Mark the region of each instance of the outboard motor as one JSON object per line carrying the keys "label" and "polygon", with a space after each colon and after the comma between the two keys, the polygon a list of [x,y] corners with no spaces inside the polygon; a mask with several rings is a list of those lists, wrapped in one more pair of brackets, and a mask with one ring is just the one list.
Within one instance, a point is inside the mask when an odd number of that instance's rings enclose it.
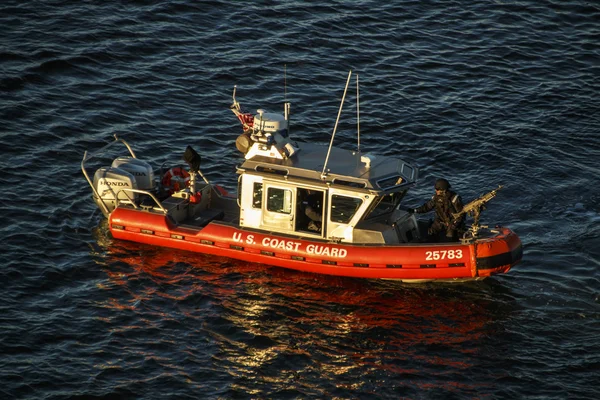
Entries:
{"label": "outboard motor", "polygon": [[123,169],[133,175],[137,183],[137,188],[141,190],[153,191],[155,188],[155,182],[153,169],[148,162],[135,158],[127,156],[121,156],[114,160],[111,167]]}
{"label": "outboard motor", "polygon": [[95,172],[93,183],[94,187],[99,196],[94,195],[94,201],[106,217],[116,208],[117,201],[124,202],[137,201],[138,197],[137,193],[121,191],[124,189],[138,189],[136,179],[131,173],[123,169],[111,167],[102,167]]}
{"label": "outboard motor", "polygon": [[[154,173],[150,165],[145,161],[135,158],[127,156],[123,156],[115,159],[110,167],[103,167],[95,172],[93,184],[100,198],[94,196],[94,200],[97,205],[107,217],[116,207],[117,201],[122,203],[137,202],[145,195],[129,191],[123,191],[123,189],[138,189],[153,192],[156,190],[156,184],[154,178]],[[107,210],[102,205],[106,206]]]}

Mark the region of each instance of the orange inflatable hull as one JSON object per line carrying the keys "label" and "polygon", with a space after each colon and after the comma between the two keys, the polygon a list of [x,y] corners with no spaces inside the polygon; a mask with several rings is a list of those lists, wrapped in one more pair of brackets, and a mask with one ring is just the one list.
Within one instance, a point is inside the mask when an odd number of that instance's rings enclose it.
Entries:
{"label": "orange inflatable hull", "polygon": [[147,244],[227,257],[257,263],[261,263],[301,271],[340,276],[379,279],[390,279],[407,281],[480,279],[496,274],[505,273],[522,259],[522,244],[517,235],[508,228],[497,228],[495,235],[466,244],[454,243],[429,243],[390,245],[355,245],[313,240],[303,240],[294,236],[255,231],[213,221],[203,228],[197,228],[177,226],[161,214],[122,208],[116,208],[109,218],[109,227],[114,238]]}

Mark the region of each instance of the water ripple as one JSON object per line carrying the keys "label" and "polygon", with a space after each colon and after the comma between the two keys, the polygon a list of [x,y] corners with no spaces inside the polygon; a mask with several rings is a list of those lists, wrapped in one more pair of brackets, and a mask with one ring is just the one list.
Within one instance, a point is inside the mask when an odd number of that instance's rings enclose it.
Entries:
{"label": "water ripple", "polygon": [[[0,169],[3,259],[0,322],[2,393],[6,398],[231,398],[443,398],[597,398],[599,277],[597,161],[600,145],[598,105],[600,46],[597,39],[598,5],[585,1],[510,2],[456,1],[440,4],[410,0],[400,4],[366,1],[319,4],[263,1],[245,5],[218,0],[200,4],[186,1],[89,4],[58,0],[49,2],[5,2],[0,5],[0,121]],[[240,129],[229,109],[234,84],[238,99],[249,110],[260,108],[280,112],[283,100],[292,101],[292,135],[298,140],[329,143],[347,74],[350,68],[361,77],[361,149],[413,159],[421,165],[421,183],[405,201],[416,206],[429,197],[434,179],[445,175],[466,201],[502,183],[504,187],[482,218],[515,228],[525,244],[524,261],[506,276],[466,285],[412,285],[311,275],[220,258],[114,241],[94,205],[79,166],[85,150],[101,148],[116,133],[130,141],[138,155],[156,165],[181,163],[182,151],[191,144],[202,153],[204,174],[233,192],[236,186],[235,166],[242,160],[232,144]],[[356,147],[355,95],[349,93],[335,141],[348,150]]]}

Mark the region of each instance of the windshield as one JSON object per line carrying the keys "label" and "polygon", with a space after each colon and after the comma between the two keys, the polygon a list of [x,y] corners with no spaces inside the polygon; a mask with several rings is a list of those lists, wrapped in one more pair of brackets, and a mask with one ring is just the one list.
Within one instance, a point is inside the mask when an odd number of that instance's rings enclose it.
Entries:
{"label": "windshield", "polygon": [[402,199],[406,195],[407,190],[392,193],[382,196],[378,197],[373,203],[370,209],[367,213],[364,219],[369,219],[378,217],[393,212],[395,208],[399,205]]}

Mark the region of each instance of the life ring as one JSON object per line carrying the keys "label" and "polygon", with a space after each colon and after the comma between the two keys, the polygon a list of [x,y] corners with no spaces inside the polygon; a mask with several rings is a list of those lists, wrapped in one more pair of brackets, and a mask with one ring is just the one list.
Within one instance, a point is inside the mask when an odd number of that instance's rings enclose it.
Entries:
{"label": "life ring", "polygon": [[161,181],[163,187],[169,189],[169,195],[182,189],[182,182],[186,188],[189,184],[190,175],[184,168],[180,167],[175,167],[168,170],[164,175]]}

